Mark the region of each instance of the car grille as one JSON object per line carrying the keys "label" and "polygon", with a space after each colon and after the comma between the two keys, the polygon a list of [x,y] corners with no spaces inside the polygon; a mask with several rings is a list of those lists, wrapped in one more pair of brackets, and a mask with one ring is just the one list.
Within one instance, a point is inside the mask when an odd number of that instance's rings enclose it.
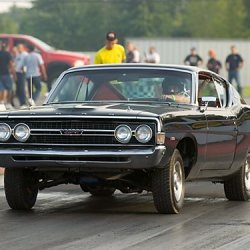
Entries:
{"label": "car grille", "polygon": [[106,130],[115,129],[115,128],[117,125],[117,123],[108,122],[88,121],[47,121],[45,122],[26,122],[27,125],[32,129],[94,129],[101,129]]}
{"label": "car grille", "polygon": [[[46,119],[33,121],[31,120],[26,120],[14,120],[10,122],[7,122],[13,129],[17,123],[24,123],[28,125],[31,131],[31,136],[26,142],[21,144],[58,145],[80,145],[78,146],[87,145],[106,145],[110,146],[115,145],[123,145],[116,140],[114,134],[115,129],[118,125],[125,124],[131,127],[133,132],[138,126],[142,124],[146,124],[151,127],[151,128],[155,136],[156,125],[153,121],[133,121],[123,120],[117,121],[97,120],[96,119],[90,120],[50,120]],[[149,142],[145,144],[139,143],[133,135],[129,145],[136,145],[151,146],[155,144],[155,137],[153,136]],[[14,139],[12,136],[7,143],[20,143]]]}

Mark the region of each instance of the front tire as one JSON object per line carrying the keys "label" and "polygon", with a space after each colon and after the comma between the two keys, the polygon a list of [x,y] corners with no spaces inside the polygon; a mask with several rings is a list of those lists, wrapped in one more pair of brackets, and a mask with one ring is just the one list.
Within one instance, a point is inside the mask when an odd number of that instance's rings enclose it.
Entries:
{"label": "front tire", "polygon": [[185,189],[184,180],[185,182],[184,166],[182,158],[178,149],[175,149],[172,156],[170,161],[165,168],[154,171],[152,177],[152,188],[154,203],[156,208],[159,213],[166,214],[178,214],[183,205]]}
{"label": "front tire", "polygon": [[250,170],[249,159],[246,159],[245,163],[244,164],[241,168],[239,172],[238,172],[230,179],[224,182],[224,189],[225,195],[228,200],[235,201],[245,201],[249,200],[250,196]]}
{"label": "front tire", "polygon": [[11,208],[15,210],[27,210],[31,209],[34,205],[36,201],[38,192],[38,184],[37,186],[38,181],[35,177],[33,172],[30,170],[25,169],[7,168],[6,170],[5,168],[4,179],[5,193],[6,199],[10,207]]}

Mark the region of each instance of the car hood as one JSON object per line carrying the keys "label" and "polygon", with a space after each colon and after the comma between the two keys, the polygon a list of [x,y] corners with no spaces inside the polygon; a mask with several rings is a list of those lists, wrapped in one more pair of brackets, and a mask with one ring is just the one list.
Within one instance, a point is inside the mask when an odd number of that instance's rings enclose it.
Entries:
{"label": "car hood", "polygon": [[0,113],[0,117],[6,116],[7,117],[22,117],[49,116],[84,116],[118,116],[143,117],[158,117],[167,113],[177,111],[191,109],[187,106],[178,106],[180,105],[171,106],[167,104],[144,104],[134,103],[130,104],[120,103],[105,104],[101,103],[97,103],[93,104],[86,103],[84,104],[55,104],[40,106],[32,107],[15,111],[3,112]]}

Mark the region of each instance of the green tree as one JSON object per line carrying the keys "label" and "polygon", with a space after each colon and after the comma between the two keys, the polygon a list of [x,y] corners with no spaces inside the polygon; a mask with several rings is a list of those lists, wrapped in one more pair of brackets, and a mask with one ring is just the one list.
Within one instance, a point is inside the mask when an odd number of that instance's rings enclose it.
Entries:
{"label": "green tree", "polygon": [[0,17],[0,33],[17,33],[18,31],[18,26],[16,22],[12,20],[9,16],[5,14],[1,14]]}
{"label": "green tree", "polygon": [[146,0],[62,0],[58,1],[52,0],[34,0],[33,7],[29,10],[25,10],[13,7],[9,13],[0,15],[0,26],[1,32],[5,32],[12,33],[17,32],[35,36],[56,47],[60,48],[80,51],[95,50],[99,49],[104,43],[106,31],[113,31],[117,32],[120,42],[123,43],[125,38],[130,37],[186,37],[209,38],[246,38],[250,37],[250,0],[244,0]]}
{"label": "green tree", "polygon": [[246,14],[244,7],[243,0],[190,0],[186,6],[186,10],[184,14],[183,21],[183,26],[186,30],[190,37],[211,38],[234,38],[241,37],[244,33],[244,22]]}

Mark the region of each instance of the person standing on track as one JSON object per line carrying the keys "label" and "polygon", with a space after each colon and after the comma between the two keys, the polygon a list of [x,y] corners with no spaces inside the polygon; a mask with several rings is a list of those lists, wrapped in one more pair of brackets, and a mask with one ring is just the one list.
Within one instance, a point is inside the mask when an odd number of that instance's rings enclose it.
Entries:
{"label": "person standing on track", "polygon": [[95,56],[94,63],[95,64],[107,64],[118,63],[122,63],[126,61],[126,55],[124,47],[122,45],[118,44],[118,40],[115,32],[108,32],[106,35],[106,42],[105,46],[98,51]]}
{"label": "person standing on track", "polygon": [[28,44],[27,47],[28,51],[28,55],[25,57],[24,61],[23,66],[26,67],[26,77],[28,85],[29,95],[30,95],[29,102],[32,105],[34,105],[40,94],[41,90],[41,80],[42,78],[45,82],[47,80],[47,76],[45,68],[43,59],[42,59],[41,55],[36,52],[35,53],[35,48],[30,44]]}
{"label": "person standing on track", "polygon": [[17,50],[17,54],[14,61],[15,63],[15,69],[17,78],[16,83],[16,96],[18,97],[19,103],[21,107],[26,105],[26,97],[25,78],[25,73],[23,65],[25,58],[28,54],[25,49],[24,45],[21,43],[19,44],[18,44],[16,48]]}
{"label": "person standing on track", "polygon": [[16,77],[14,65],[11,54],[7,51],[7,45],[4,43],[0,43],[0,103],[6,105],[4,106],[8,109],[12,109],[13,107],[11,103],[11,99],[13,86],[13,83],[11,75],[12,75],[15,81]]}
{"label": "person standing on track", "polygon": [[233,80],[235,80],[237,85],[237,89],[240,94],[242,94],[242,89],[240,80],[240,76],[239,72],[240,70],[243,66],[243,60],[240,54],[238,54],[237,49],[234,45],[232,46],[231,47],[231,54],[228,55],[226,59],[226,69],[228,72],[228,80],[231,84]]}

